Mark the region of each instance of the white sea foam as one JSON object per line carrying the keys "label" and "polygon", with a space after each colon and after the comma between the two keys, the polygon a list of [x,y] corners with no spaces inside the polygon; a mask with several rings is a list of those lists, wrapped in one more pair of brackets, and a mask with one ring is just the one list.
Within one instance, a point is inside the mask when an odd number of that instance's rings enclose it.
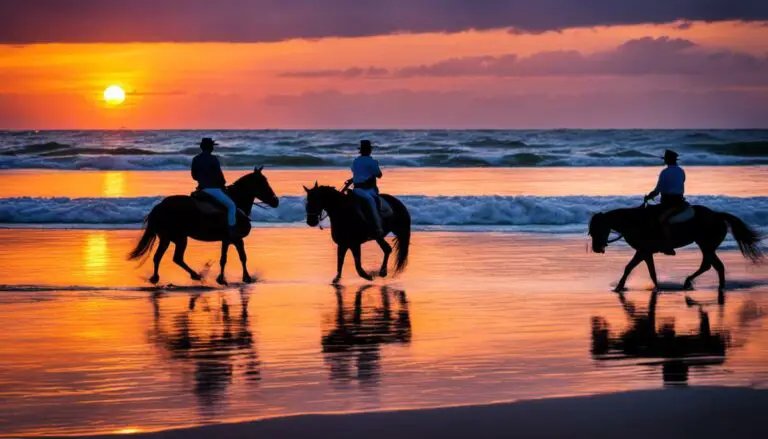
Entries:
{"label": "white sea foam", "polygon": [[[633,197],[588,197],[584,196],[552,197],[455,196],[450,197],[406,196],[400,198],[407,206],[412,216],[412,223],[417,226],[438,226],[454,228],[491,227],[512,227],[523,230],[527,228],[538,230],[556,229],[573,230],[573,226],[586,225],[592,214],[610,209],[638,205],[638,200]],[[162,198],[156,197],[122,198],[38,198],[24,197],[0,199],[0,223],[11,224],[43,224],[112,225],[139,224],[149,212]],[[768,197],[741,198],[718,196],[689,197],[690,202],[704,205],[716,210],[728,212],[738,216],[751,225],[762,228],[768,227]],[[253,209],[252,220],[258,223],[279,224],[302,222],[305,218],[304,197],[283,197],[278,209]]]}

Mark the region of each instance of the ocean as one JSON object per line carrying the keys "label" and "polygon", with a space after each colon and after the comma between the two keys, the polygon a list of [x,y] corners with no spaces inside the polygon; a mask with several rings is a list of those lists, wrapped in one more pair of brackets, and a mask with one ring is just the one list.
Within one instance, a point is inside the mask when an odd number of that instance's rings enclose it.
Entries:
{"label": "ocean", "polygon": [[[621,296],[611,291],[634,252],[621,242],[610,245],[605,255],[588,252],[587,223],[594,212],[637,205],[655,185],[665,147],[679,151],[687,176],[687,200],[735,214],[760,231],[768,231],[768,130],[736,131],[685,130],[393,131],[120,131],[0,132],[0,375],[0,437],[137,433],[302,414],[383,411],[612,393],[684,385],[768,388],[768,271],[744,259],[730,236],[718,252],[726,266],[725,304],[718,303],[717,276],[712,270],[697,279],[695,291],[682,291],[683,280],[701,264],[701,253],[695,246],[679,249],[676,257],[656,256],[662,292],[653,293],[646,268],[637,267]],[[190,193],[195,187],[187,168],[202,136],[216,137],[229,183],[260,165],[281,200],[278,209],[253,209],[253,230],[245,241],[248,270],[259,282],[243,285],[240,263],[230,250],[227,287],[216,285],[220,244],[190,241],[185,261],[205,278],[199,283],[174,264],[169,251],[160,267],[160,285],[151,285],[152,264],[125,260],[140,236],[143,217],[165,196]],[[401,276],[362,282],[348,257],[341,286],[329,284],[336,272],[336,251],[328,230],[306,226],[303,185],[343,185],[361,138],[373,139],[383,170],[382,191],[401,198],[414,218],[409,267]],[[378,267],[382,255],[376,243],[363,246],[363,266]]]}

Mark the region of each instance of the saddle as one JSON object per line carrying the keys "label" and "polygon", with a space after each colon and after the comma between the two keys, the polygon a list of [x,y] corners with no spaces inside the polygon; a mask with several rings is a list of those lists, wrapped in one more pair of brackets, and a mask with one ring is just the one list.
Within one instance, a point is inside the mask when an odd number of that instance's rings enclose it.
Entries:
{"label": "saddle", "polygon": [[[380,195],[377,199],[378,212],[382,220],[394,216],[394,212],[390,204],[383,198]],[[358,210],[362,216],[363,212],[367,211],[366,201],[362,198],[356,195],[351,191],[348,196],[353,197],[357,206],[357,210]]]}
{"label": "saddle", "polygon": [[691,220],[695,217],[695,209],[687,201],[684,204],[674,207],[666,209],[660,216],[660,222],[663,224],[668,224],[672,225],[685,223]]}
{"label": "saddle", "polygon": [[221,214],[226,212],[226,208],[215,199],[215,198],[203,191],[198,191],[191,192],[190,196],[202,214],[207,215],[212,215]]}

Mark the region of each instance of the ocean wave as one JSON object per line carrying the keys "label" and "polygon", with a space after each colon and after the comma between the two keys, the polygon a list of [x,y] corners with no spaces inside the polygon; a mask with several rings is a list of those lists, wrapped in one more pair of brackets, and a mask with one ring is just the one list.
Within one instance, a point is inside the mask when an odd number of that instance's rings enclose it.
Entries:
{"label": "ocean wave", "polygon": [[[611,209],[638,205],[637,197],[598,197],[576,196],[559,197],[503,196],[405,196],[400,198],[406,205],[411,213],[413,224],[423,226],[555,226],[586,225],[593,213]],[[47,198],[24,197],[0,199],[0,223],[11,224],[140,224],[153,206],[160,202],[161,197],[111,198]],[[725,211],[738,216],[751,225],[763,228],[768,227],[768,197],[743,198],[719,196],[699,196],[688,199],[693,203],[701,204],[719,211]],[[252,220],[256,222],[273,223],[292,223],[305,221],[304,197],[283,197],[278,209],[253,209]]]}
{"label": "ocean wave", "polygon": [[421,130],[357,131],[332,130],[328,131],[114,131],[0,132],[0,169],[32,168],[67,169],[142,170],[186,169],[199,149],[197,145],[201,136],[214,136],[220,144],[216,151],[225,167],[245,168],[257,165],[284,167],[347,167],[356,155],[360,138],[369,138],[374,141],[376,158],[385,166],[420,167],[535,167],[658,166],[664,149],[673,149],[680,153],[682,164],[715,166],[768,165],[768,130],[490,130]]}

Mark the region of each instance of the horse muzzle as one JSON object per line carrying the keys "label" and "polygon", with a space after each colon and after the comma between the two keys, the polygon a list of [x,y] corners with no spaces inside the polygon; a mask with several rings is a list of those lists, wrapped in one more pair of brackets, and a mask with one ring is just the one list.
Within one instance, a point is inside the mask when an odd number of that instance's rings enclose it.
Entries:
{"label": "horse muzzle", "polygon": [[315,227],[319,225],[319,217],[316,215],[308,215],[306,221],[307,225],[311,227]]}
{"label": "horse muzzle", "polygon": [[264,202],[272,208],[277,208],[279,205],[279,199],[277,196],[273,196],[272,198]]}

